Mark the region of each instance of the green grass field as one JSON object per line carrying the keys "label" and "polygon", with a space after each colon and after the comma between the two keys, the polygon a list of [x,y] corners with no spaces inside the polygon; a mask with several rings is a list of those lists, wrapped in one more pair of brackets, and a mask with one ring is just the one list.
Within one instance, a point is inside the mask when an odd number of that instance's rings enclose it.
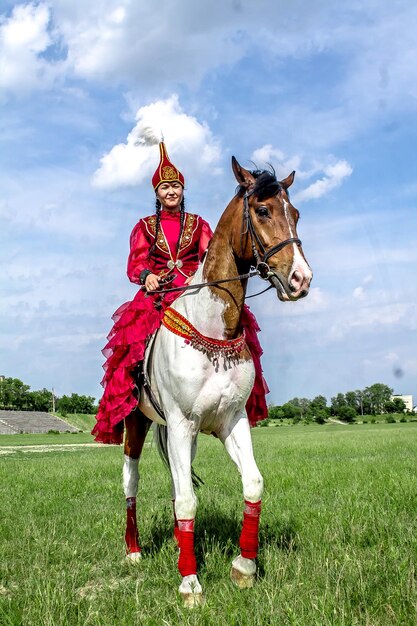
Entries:
{"label": "green grass field", "polygon": [[[119,625],[217,625],[372,626],[417,624],[416,564],[417,560],[417,527],[416,466],[417,423],[343,426],[290,426],[256,429],[253,434],[256,457],[265,480],[258,581],[253,590],[238,591],[229,580],[230,561],[236,555],[242,508],[241,485],[238,475],[218,440],[201,435],[195,468],[206,482],[200,490],[196,526],[196,546],[200,577],[206,596],[206,606],[190,611],[182,607],[177,591],[180,580],[176,566],[177,554],[173,540],[169,480],[154,446],[147,444],[142,459],[138,511],[144,558],[138,567],[124,562],[124,498],[121,486],[122,448],[113,447],[61,447],[61,443],[78,443],[77,436],[91,442],[89,435],[0,436],[1,515],[0,623],[8,626]],[[25,444],[47,443],[47,449],[25,449]]]}
{"label": "green grass field", "polygon": [[68,414],[63,416],[56,414],[63,419],[68,423],[82,431],[90,432],[95,424],[96,420],[95,415],[87,414],[74,414]]}

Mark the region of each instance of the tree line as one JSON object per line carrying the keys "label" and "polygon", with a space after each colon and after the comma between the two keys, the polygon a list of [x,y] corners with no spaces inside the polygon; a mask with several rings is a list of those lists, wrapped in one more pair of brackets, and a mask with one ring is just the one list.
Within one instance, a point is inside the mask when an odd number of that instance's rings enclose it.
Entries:
{"label": "tree line", "polygon": [[354,422],[358,416],[399,413],[403,413],[406,407],[404,401],[400,398],[392,398],[393,389],[383,383],[376,383],[362,390],[349,391],[344,394],[340,393],[331,398],[330,406],[324,396],[320,395],[311,400],[306,398],[295,398],[280,406],[270,406],[268,414],[269,419],[291,419],[295,422],[303,420],[323,423],[330,417],[339,418],[347,422]]}
{"label": "tree line", "polygon": [[85,414],[95,414],[97,410],[94,397],[73,393],[69,396],[65,395],[61,397],[54,396],[51,390],[44,388],[40,390],[31,390],[29,385],[16,378],[6,377],[0,377],[0,409],[5,410],[43,411],[50,412],[54,410],[64,416],[68,414],[80,413]]}
{"label": "tree line", "polygon": [[[377,383],[363,389],[344,393],[339,393],[331,399],[329,406],[324,396],[319,395],[311,400],[306,398],[295,398],[280,406],[270,406],[268,413],[269,419],[290,419],[294,422],[303,420],[323,423],[330,417],[339,418],[347,422],[354,422],[358,416],[400,413],[404,412],[406,406],[401,398],[392,398],[393,390],[385,384]],[[17,378],[0,377],[0,410],[11,410],[50,411],[54,410],[63,416],[76,413],[87,414],[96,414],[97,410],[94,397],[73,393],[69,396],[65,395],[61,397],[53,396],[52,392],[46,388],[32,391],[29,386]]]}

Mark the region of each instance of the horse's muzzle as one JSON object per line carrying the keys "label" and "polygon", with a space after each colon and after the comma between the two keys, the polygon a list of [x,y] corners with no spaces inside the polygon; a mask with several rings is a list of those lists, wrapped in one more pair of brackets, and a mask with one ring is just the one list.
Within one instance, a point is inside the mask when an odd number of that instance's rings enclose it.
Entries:
{"label": "horse's muzzle", "polygon": [[286,281],[284,282],[276,272],[271,272],[271,275],[269,276],[269,280],[276,290],[278,298],[282,301],[295,301],[308,295],[309,291],[310,280],[303,282],[298,289],[291,285]]}

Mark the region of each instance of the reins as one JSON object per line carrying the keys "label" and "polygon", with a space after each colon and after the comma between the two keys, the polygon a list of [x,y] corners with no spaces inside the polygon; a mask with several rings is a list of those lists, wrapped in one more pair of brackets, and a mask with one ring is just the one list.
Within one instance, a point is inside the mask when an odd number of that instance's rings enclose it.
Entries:
{"label": "reins", "polygon": [[[270,268],[267,262],[272,256],[283,249],[287,245],[294,243],[298,246],[303,245],[300,239],[292,237],[285,240],[267,250],[265,248],[254,226],[250,212],[248,199],[254,192],[253,190],[249,192],[247,190],[244,195],[244,202],[241,239],[241,246],[243,252],[243,236],[248,233],[251,238],[252,253],[256,264],[254,270],[244,274],[229,278],[177,287],[147,291],[145,295],[163,294],[173,292],[181,292],[189,290],[218,285],[230,282],[243,280],[258,276],[262,279],[270,281],[271,283],[267,288],[258,293],[248,296],[244,299],[255,297],[264,293],[274,286],[270,279],[277,275]],[[256,244],[260,250],[261,256],[258,251]]]}
{"label": "reins", "polygon": [[145,295],[161,294],[165,294],[165,293],[182,291],[194,289],[198,289],[203,287],[214,286],[221,284],[235,281],[248,279],[258,275],[260,275],[258,270],[253,270],[253,271],[230,278],[217,280],[194,284],[186,285],[179,287],[174,287],[166,289],[162,289],[154,290],[147,291]]}

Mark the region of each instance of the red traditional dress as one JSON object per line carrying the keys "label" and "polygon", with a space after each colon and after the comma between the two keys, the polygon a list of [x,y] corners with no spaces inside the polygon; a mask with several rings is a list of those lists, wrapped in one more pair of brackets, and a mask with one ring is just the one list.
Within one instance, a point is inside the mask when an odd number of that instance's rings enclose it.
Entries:
{"label": "red traditional dress", "polygon": [[[106,361],[104,365],[105,374],[102,381],[104,393],[99,405],[96,424],[92,432],[98,442],[121,444],[123,439],[123,420],[138,405],[138,396],[133,375],[137,366],[144,358],[147,339],[160,327],[165,309],[179,296],[178,292],[167,293],[162,299],[159,295],[146,295],[145,290],[139,290],[133,300],[121,305],[113,315],[114,325],[108,337],[108,342],[103,351]],[[142,271],[149,270],[161,278],[173,272],[177,276],[170,286],[183,286],[188,278],[194,274],[207,249],[212,233],[208,223],[197,215],[185,213],[180,241],[180,212],[175,213],[161,209],[160,222],[156,240],[157,215],[153,215],[140,220],[133,230],[130,239],[130,252],[126,273],[132,282],[140,284]],[[255,318],[245,305],[242,316],[242,323],[246,333],[246,340],[254,361],[256,373],[255,383],[246,407],[251,425],[267,417],[265,393],[269,392],[262,375],[260,360],[262,352],[257,336],[259,329]],[[172,169],[176,172],[178,181],[183,185],[184,181],[182,175],[168,160],[163,143],[161,146],[161,164],[154,176],[153,182],[155,190],[171,168],[171,175],[169,180],[173,180]],[[156,245],[151,256],[150,251]]]}

